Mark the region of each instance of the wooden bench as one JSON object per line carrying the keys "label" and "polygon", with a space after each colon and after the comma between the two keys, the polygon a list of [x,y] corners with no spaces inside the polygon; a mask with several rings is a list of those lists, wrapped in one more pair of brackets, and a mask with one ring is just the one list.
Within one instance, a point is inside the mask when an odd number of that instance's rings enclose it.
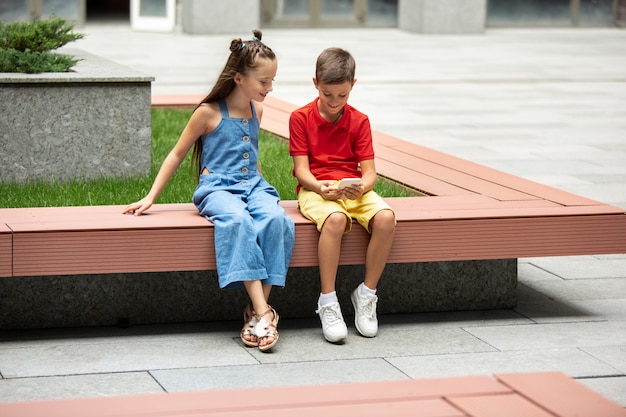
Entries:
{"label": "wooden bench", "polygon": [[[387,198],[396,213],[398,226],[389,262],[396,263],[464,260],[480,260],[571,255],[626,253],[626,217],[624,210],[498,171],[375,131],[374,136],[377,168],[380,174],[425,192],[428,197]],[[0,277],[79,274],[207,270],[214,269],[212,225],[199,216],[192,204],[157,204],[144,216],[120,216],[121,206],[0,209]],[[314,226],[298,213],[295,201],[283,201],[283,205],[296,224],[296,240],[291,266],[313,266],[317,264],[317,232]],[[262,128],[282,136],[288,135],[288,116],[296,106],[274,98],[267,98]],[[345,265],[362,264],[368,237],[360,228],[355,228],[344,240],[340,264]],[[190,107],[201,98],[196,96],[154,97],[155,107]]]}
{"label": "wooden bench", "polygon": [[625,417],[626,411],[617,404],[561,373],[507,374],[448,378],[307,386],[280,387],[153,394],[13,403],[0,403],[0,414],[4,417],[44,416],[49,417],[93,417],[204,416],[251,416],[268,415],[278,417],[334,416],[455,417]]}
{"label": "wooden bench", "polygon": [[[626,218],[624,210],[525,180],[374,131],[378,170],[381,174],[427,192],[428,197],[388,198],[398,217],[398,228],[389,262],[421,262],[470,259],[482,260],[525,257],[617,253],[626,253]],[[276,416],[359,415],[491,417],[506,415],[512,417],[626,416],[625,409],[560,373],[482,376],[332,385],[193,392],[0,404],[0,415],[8,417],[45,415],[51,417],[214,415],[235,416],[266,414]],[[122,216],[120,206],[0,209],[0,275],[6,277],[157,271],[208,270],[215,267],[212,253],[212,225],[199,216],[192,204],[157,204],[144,217]],[[317,230],[300,215],[294,201],[284,201],[283,205],[296,224],[296,244],[291,266],[311,266],[317,263]],[[262,127],[285,137],[288,116],[294,106],[273,98],[267,100]],[[355,227],[344,242],[341,264],[361,264],[368,235]],[[155,105],[188,107],[200,99],[193,97],[155,97]]]}

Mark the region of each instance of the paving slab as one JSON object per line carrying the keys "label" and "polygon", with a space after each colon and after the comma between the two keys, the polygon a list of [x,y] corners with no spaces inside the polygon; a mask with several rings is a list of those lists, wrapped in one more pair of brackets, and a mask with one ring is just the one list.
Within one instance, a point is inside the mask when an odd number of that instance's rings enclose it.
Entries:
{"label": "paving slab", "polygon": [[210,367],[187,369],[151,371],[155,379],[169,392],[211,389],[221,389],[295,385],[315,385],[324,384],[408,379],[406,375],[381,357],[371,359],[350,359],[290,362],[261,365],[249,365],[222,367]]}
{"label": "paving slab", "polygon": [[617,345],[613,344],[611,345],[592,347],[583,347],[582,350],[588,353],[610,365],[624,373],[626,372],[626,344]]}
{"label": "paving slab", "polygon": [[619,377],[612,377],[590,378],[579,379],[578,381],[594,391],[606,397],[611,399],[626,408],[626,377],[621,376]]}
{"label": "paving slab", "polygon": [[451,377],[455,376],[506,373],[516,373],[554,371],[561,371],[572,377],[591,377],[622,374],[622,371],[611,366],[590,354],[575,348],[559,348],[553,349],[506,351],[418,356],[407,356],[386,358],[386,360],[411,378]]}
{"label": "paving slab", "polygon": [[[535,297],[530,299],[523,295],[531,291],[535,294],[540,294],[532,289],[521,289],[519,292],[518,304],[515,308],[515,311],[536,323],[551,323],[593,321],[603,321],[622,320],[626,313],[626,299],[571,300],[561,301],[545,297],[540,300]],[[521,286],[517,288],[525,288]]]}
{"label": "paving slab", "polygon": [[589,279],[552,281],[536,281],[524,284],[551,298],[559,300],[581,300],[604,299],[626,299],[626,280],[622,278],[593,278]]}
{"label": "paving slab", "polygon": [[533,260],[526,261],[522,260],[518,260],[518,281],[523,283],[528,282],[534,281],[553,280],[560,281],[562,278],[554,274],[548,270],[540,268],[531,261]]}
{"label": "paving slab", "polygon": [[614,321],[610,322],[586,322],[564,323],[553,323],[511,326],[485,327],[465,327],[464,330],[473,335],[482,341],[499,350],[506,351],[548,349],[570,347],[575,346],[581,348],[605,346],[620,346],[626,344],[626,321]]}
{"label": "paving slab", "polygon": [[32,342],[25,346],[16,346],[12,347],[0,345],[0,371],[4,378],[19,378],[39,376],[51,376],[139,371],[157,369],[180,368],[203,366],[220,366],[258,363],[233,338],[233,334],[215,333],[208,332],[204,334],[150,337],[143,340],[139,337],[124,337],[78,340]]}
{"label": "paving slab", "polygon": [[248,352],[258,361],[263,364],[305,361],[340,360],[400,356],[409,355],[429,355],[433,354],[490,351],[495,350],[491,346],[459,328],[433,325],[425,325],[415,326],[407,325],[402,327],[380,326],[378,335],[374,338],[364,338],[357,333],[353,323],[348,321],[348,338],[344,344],[330,344],[323,338],[321,327],[300,330],[292,329],[281,329],[281,340],[271,355],[253,349]]}
{"label": "paving slab", "polygon": [[[550,271],[567,280],[586,279],[601,279],[616,278],[621,279],[626,278],[626,256],[620,258],[616,257],[607,259],[589,258],[584,259],[550,258],[541,258],[531,261],[532,264],[542,269]],[[594,262],[587,262],[592,259]]]}
{"label": "paving slab", "polygon": [[22,378],[0,379],[0,402],[10,402],[88,397],[113,396],[135,394],[162,393],[163,389],[155,379],[147,372],[134,372],[130,373],[109,373],[101,374]]}

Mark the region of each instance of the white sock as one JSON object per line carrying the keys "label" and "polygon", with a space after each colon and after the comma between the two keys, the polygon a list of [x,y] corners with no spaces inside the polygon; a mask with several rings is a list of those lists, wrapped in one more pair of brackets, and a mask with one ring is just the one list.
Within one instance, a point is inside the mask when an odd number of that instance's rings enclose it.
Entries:
{"label": "white sock", "polygon": [[371,289],[368,287],[363,283],[361,283],[358,288],[359,294],[364,297],[368,295],[375,295],[376,293],[376,289]]}
{"label": "white sock", "polygon": [[334,303],[338,302],[338,298],[335,290],[332,292],[324,294],[320,293],[320,296],[318,301],[318,305],[319,307],[333,303]]}

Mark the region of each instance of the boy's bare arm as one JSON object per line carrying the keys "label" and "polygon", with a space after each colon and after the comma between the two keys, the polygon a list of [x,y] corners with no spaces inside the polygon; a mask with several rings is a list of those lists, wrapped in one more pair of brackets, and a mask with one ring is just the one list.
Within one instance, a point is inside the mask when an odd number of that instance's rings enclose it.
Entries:
{"label": "boy's bare arm", "polygon": [[294,164],[294,173],[300,185],[305,188],[321,195],[325,199],[330,200],[334,200],[338,199],[340,195],[336,191],[336,186],[332,180],[317,180],[310,170],[309,161],[308,156],[300,155],[302,156],[293,156]]}
{"label": "boy's bare arm", "polygon": [[373,189],[376,183],[377,175],[374,159],[366,160],[360,162],[360,167],[362,179],[363,193],[367,192]]}

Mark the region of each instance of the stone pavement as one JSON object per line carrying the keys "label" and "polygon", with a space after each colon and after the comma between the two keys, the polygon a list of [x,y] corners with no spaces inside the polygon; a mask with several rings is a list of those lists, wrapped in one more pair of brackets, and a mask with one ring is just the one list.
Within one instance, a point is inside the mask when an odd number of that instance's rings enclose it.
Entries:
{"label": "stone pavement", "polygon": [[[238,340],[240,321],[112,328],[58,329],[1,332],[0,337],[0,401],[6,401],[242,387],[310,384],[559,370],[626,407],[626,255],[519,259],[519,303],[516,309],[380,316],[380,334],[374,339],[359,338],[349,317],[350,338],[341,347],[324,342],[317,319],[282,320],[281,339],[273,353],[265,354],[243,347]],[[626,30],[602,29],[489,30],[483,35],[451,36],[418,35],[393,29],[364,29],[276,30],[265,30],[263,40],[277,52],[280,64],[273,95],[300,105],[310,101],[316,93],[311,83],[316,55],[327,46],[341,46],[351,51],[357,60],[357,81],[350,102],[369,115],[374,129],[507,172],[626,209]],[[108,25],[84,27],[87,38],[70,45],[155,76],[153,94],[202,94],[207,92],[225,62],[231,37],[249,37],[250,33],[205,36],[132,32],[127,26]],[[393,302],[380,293],[381,302]]]}

